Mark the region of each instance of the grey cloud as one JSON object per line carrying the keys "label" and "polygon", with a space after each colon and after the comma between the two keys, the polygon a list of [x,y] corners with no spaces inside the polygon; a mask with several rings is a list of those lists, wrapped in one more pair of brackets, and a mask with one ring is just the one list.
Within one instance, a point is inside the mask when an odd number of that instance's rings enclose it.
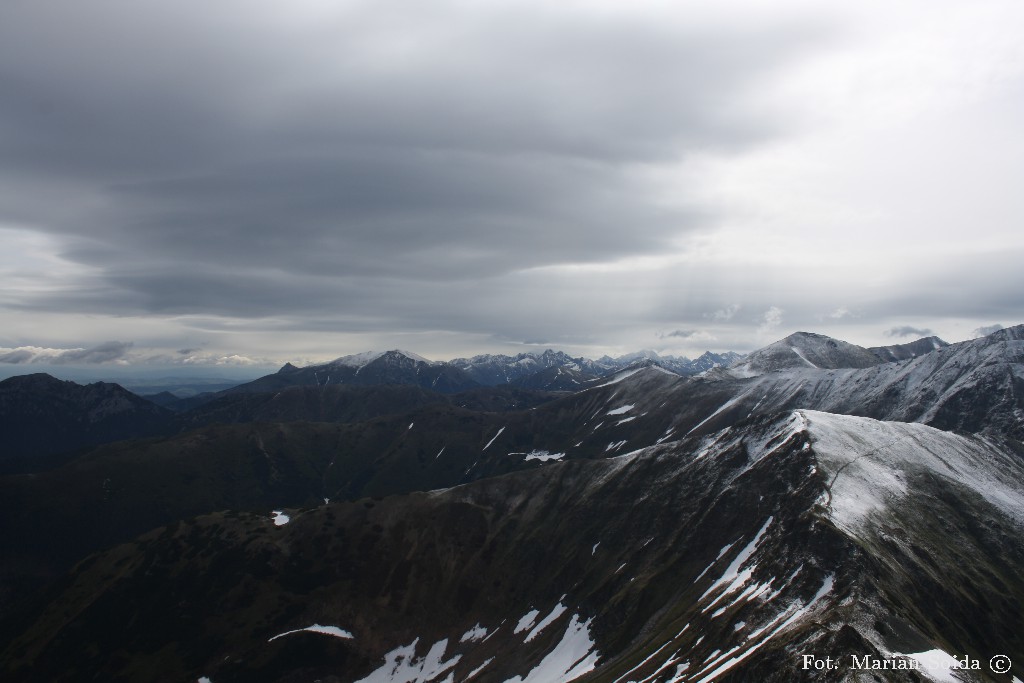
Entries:
{"label": "grey cloud", "polygon": [[28,363],[37,355],[30,351],[23,349],[16,349],[3,353],[0,357],[0,363],[17,364]]}
{"label": "grey cloud", "polygon": [[997,319],[1024,320],[1024,271],[1019,267],[1024,255],[1024,250],[1017,248],[1005,248],[1001,250],[962,255],[933,262],[915,264],[913,281],[900,286],[898,291],[879,292],[867,307],[872,315],[900,316],[904,311],[912,311],[916,318],[941,317],[956,317],[980,321]]}
{"label": "grey cloud", "polygon": [[[420,6],[387,2],[350,4],[308,24],[288,23],[248,4],[124,3],[60,4],[6,3],[0,14],[0,185],[17,189],[0,195],[0,216],[53,232],[67,242],[64,257],[99,269],[90,286],[24,304],[99,309],[112,313],[171,312],[242,316],[287,315],[321,302],[351,318],[368,302],[398,318],[404,306],[383,294],[380,277],[411,283],[452,282],[440,299],[448,301],[469,281],[557,263],[590,263],[664,251],[686,232],[714,226],[719,217],[686,205],[684,194],[669,203],[646,183],[649,167],[700,151],[741,151],[785,133],[786,127],[769,112],[742,105],[750,88],[834,31],[832,26],[804,19],[675,25],[638,13],[607,18],[546,5],[498,8],[441,2]],[[435,322],[447,313],[431,303]]]}
{"label": "grey cloud", "polygon": [[993,325],[983,326],[976,329],[971,333],[975,337],[981,337],[990,335],[1005,328],[1000,324],[991,324]]}
{"label": "grey cloud", "polygon": [[884,332],[885,336],[890,337],[909,337],[907,336],[924,337],[930,336],[934,333],[931,329],[925,328],[918,328],[907,325],[894,327]]}
{"label": "grey cloud", "polygon": [[129,342],[109,341],[87,349],[77,349],[67,350],[51,356],[42,356],[35,362],[47,362],[57,364],[92,364],[103,363],[122,359],[127,355],[133,344]]}
{"label": "grey cloud", "polygon": [[[717,322],[730,321],[740,309],[739,304],[731,304],[724,308],[716,310],[710,314],[711,319]],[[707,313],[704,317],[708,317]]]}
{"label": "grey cloud", "polygon": [[29,347],[13,349],[6,352],[0,356],[0,363],[19,364],[50,364],[54,365],[73,364],[97,364],[120,360],[126,357],[134,344],[130,342],[108,341],[89,348],[60,350]]}
{"label": "grey cloud", "polygon": [[674,331],[659,334],[658,337],[662,339],[669,338],[674,338],[689,339],[700,333],[698,330],[674,330]]}

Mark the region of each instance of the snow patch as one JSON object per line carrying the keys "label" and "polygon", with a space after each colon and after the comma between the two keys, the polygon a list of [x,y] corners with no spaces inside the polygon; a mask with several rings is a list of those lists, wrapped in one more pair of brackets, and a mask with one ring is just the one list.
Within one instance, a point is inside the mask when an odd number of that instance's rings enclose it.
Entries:
{"label": "snow patch", "polygon": [[530,628],[534,625],[536,618],[540,615],[539,610],[531,610],[520,619],[513,633],[517,634]]}
{"label": "snow patch", "polygon": [[697,683],[709,683],[754,653],[778,634],[809,612],[818,601],[832,590],[834,577],[829,575],[815,596],[804,606],[794,611],[792,607],[746,638],[748,643],[781,620],[786,619],[765,637],[739,655],[735,654],[745,647],[746,643],[734,647],[711,662],[693,676],[698,676],[705,673],[713,667],[717,667],[707,675],[700,679]]}
{"label": "snow patch", "polygon": [[461,636],[459,643],[480,641],[487,636],[489,630],[477,623],[474,627],[470,629]]}
{"label": "snow patch", "polygon": [[271,642],[279,638],[289,635],[302,632],[310,632],[322,634],[344,639],[353,639],[354,637],[351,633],[336,626],[325,626],[318,624],[314,624],[304,628],[288,631],[269,638],[267,642]]}
{"label": "snow patch", "polygon": [[547,616],[536,625],[526,637],[524,642],[529,642],[537,635],[558,618],[561,614],[565,612],[567,609],[560,601]]}
{"label": "snow patch", "polygon": [[635,407],[635,404],[627,404],[611,410],[607,411],[606,415],[619,415],[627,413]]}
{"label": "snow patch", "polygon": [[729,400],[721,406],[714,412],[692,428],[687,432],[687,436],[721,413],[745,398],[750,392],[748,391],[741,395]]}
{"label": "snow patch", "polygon": [[525,678],[518,676],[507,680],[506,683],[567,683],[595,669],[600,654],[594,649],[595,643],[591,638],[589,629],[591,621],[581,622],[578,616],[574,614],[561,640]]}
{"label": "snow patch", "polygon": [[505,428],[503,425],[498,431],[484,447],[482,450],[486,451],[489,446],[501,435]]}
{"label": "snow patch", "polygon": [[286,514],[281,510],[272,510],[272,516],[275,526],[282,526],[287,524],[291,521],[290,516]]}
{"label": "snow patch", "polygon": [[462,655],[457,655],[446,661],[442,660],[449,640],[444,639],[434,644],[423,658],[417,659],[414,654],[419,638],[409,645],[397,648],[386,654],[384,665],[356,683],[425,683],[435,679],[460,661]]}
{"label": "snow patch", "polygon": [[724,584],[728,583],[726,589],[714,600],[704,608],[705,612],[713,607],[722,599],[749,581],[756,568],[756,564],[741,571],[740,569],[755,552],[762,538],[774,519],[770,516],[753,539],[737,556],[724,572],[702,595],[698,600],[699,603]]}
{"label": "snow patch", "polygon": [[809,366],[812,368],[820,368],[805,357],[802,352],[797,348],[794,345],[789,348],[802,360]]}
{"label": "snow patch", "polygon": [[494,657],[489,658],[479,666],[468,674],[466,678],[463,681],[463,683],[473,678],[485,668],[492,662],[494,661]]}
{"label": "snow patch", "polygon": [[953,671],[960,670],[959,661],[941,649],[934,649],[929,651],[902,655],[895,653],[895,654],[913,659],[920,663],[921,670],[928,678],[939,683],[963,683],[953,675]]}
{"label": "snow patch", "polygon": [[645,368],[637,368],[632,370],[622,372],[614,376],[613,379],[594,388],[599,388],[613,385],[643,370]]}
{"label": "snow patch", "polygon": [[524,455],[524,461],[537,460],[544,462],[551,460],[555,461],[560,460],[565,456],[565,452],[559,453],[551,453],[546,450],[535,450],[528,453],[509,453],[509,456]]}

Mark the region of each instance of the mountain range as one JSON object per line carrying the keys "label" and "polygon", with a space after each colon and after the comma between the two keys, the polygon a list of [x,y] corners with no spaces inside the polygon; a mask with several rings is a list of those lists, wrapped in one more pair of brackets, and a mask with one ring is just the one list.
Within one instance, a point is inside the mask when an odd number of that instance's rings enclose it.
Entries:
{"label": "mountain range", "polygon": [[131,433],[107,432],[40,461],[21,451],[16,470],[0,478],[5,549],[0,568],[0,673],[11,681],[497,682],[705,683],[712,681],[1020,681],[1024,665],[1024,325],[953,345],[934,338],[870,349],[811,333],[797,333],[743,357],[720,357],[685,372],[649,355],[586,362],[551,351],[534,356],[481,356],[438,364],[401,351],[351,356],[307,369],[287,365],[279,372],[171,411],[134,397],[111,403],[118,389],[39,378],[0,383],[5,432],[48,405],[47,422],[30,423],[15,443],[31,443],[32,429],[65,433],[87,416],[139,415]]}

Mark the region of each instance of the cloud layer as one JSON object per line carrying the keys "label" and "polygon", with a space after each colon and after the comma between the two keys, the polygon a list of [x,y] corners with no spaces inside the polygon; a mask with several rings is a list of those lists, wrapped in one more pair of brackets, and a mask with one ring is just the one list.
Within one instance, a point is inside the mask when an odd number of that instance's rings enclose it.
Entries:
{"label": "cloud layer", "polygon": [[109,341],[90,348],[62,349],[55,349],[31,347],[22,347],[10,349],[0,348],[0,363],[14,364],[89,365],[121,361],[126,358],[133,344],[129,342]]}
{"label": "cloud layer", "polygon": [[[795,0],[767,9],[754,2],[731,2],[699,12],[663,3],[301,2],[255,8],[249,3],[6,2],[0,11],[0,228],[13,248],[0,262],[8,353],[36,344],[84,345],[64,330],[74,316],[100,316],[131,327],[138,347],[205,347],[216,356],[289,356],[273,347],[321,338],[300,352],[329,357],[417,334],[442,355],[539,339],[567,347],[711,344],[748,349],[758,337],[826,324],[879,336],[900,326],[938,328],[936,317],[966,329],[1023,316],[1015,265],[1024,243],[1003,244],[1002,216],[981,227],[972,261],[989,263],[983,272],[961,266],[950,226],[932,224],[931,242],[894,231],[921,194],[907,185],[905,206],[889,184],[862,185],[890,162],[863,155],[903,129],[923,131],[918,112],[949,112],[950,119],[927,120],[940,133],[960,124],[963,106],[979,107],[995,119],[1023,71],[1001,66],[968,91],[986,64],[1006,65],[1018,42],[1000,39],[1013,5],[998,5],[963,16],[928,4],[933,21],[918,26],[910,9],[881,24],[869,10],[837,10]],[[901,179],[917,173],[936,206],[952,200],[939,164],[900,157]],[[964,24],[995,31],[958,73],[944,68]],[[948,267],[965,271],[959,289],[941,297],[929,284],[948,276]],[[985,190],[1012,215],[1010,188]],[[996,271],[1015,280],[994,286],[982,279]],[[959,100],[935,100],[954,85],[965,93]],[[871,255],[883,233],[892,242],[886,253]],[[1019,123],[985,121],[992,130],[1019,129]],[[904,88],[903,73],[925,74]],[[892,107],[883,121],[875,101]],[[883,81],[872,60],[888,65]]]}

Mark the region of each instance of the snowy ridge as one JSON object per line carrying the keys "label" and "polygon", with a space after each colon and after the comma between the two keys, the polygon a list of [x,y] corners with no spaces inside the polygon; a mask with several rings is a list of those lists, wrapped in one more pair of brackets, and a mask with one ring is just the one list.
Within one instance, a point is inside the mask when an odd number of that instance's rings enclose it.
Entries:
{"label": "snowy ridge", "polygon": [[[758,356],[710,377],[709,387],[719,386],[719,390],[707,392],[723,402],[716,412],[693,416],[698,418],[689,433],[702,433],[735,422],[737,416],[806,408],[831,413],[864,415],[883,420],[926,423],[949,431],[978,432],[988,430],[1024,439],[1024,338],[1024,325],[979,339],[945,346],[929,343],[928,352],[897,362],[876,361],[871,367],[812,368],[785,345],[782,367],[772,371],[745,366]],[[817,358],[800,349],[810,362],[821,365]]]}
{"label": "snowy ridge", "polygon": [[984,438],[963,436],[915,423],[885,422],[859,417],[837,415],[807,410],[798,413],[806,419],[813,449],[823,469],[830,475],[829,492],[824,502],[832,519],[843,529],[854,532],[869,522],[873,516],[899,504],[900,499],[910,495],[914,477],[924,475],[938,477],[972,492],[1000,510],[1009,518],[1024,526],[1024,482],[1014,476],[1020,469],[1013,459]]}
{"label": "snowy ridge", "polygon": [[368,351],[356,354],[347,355],[336,359],[330,362],[329,365],[338,365],[356,368],[360,368],[387,354],[397,354],[403,356],[417,362],[422,362],[432,365],[436,363],[416,353],[399,349],[385,351]]}
{"label": "snowy ridge", "polygon": [[360,353],[348,355],[337,358],[329,363],[331,365],[339,365],[356,368],[359,368],[384,355],[385,351],[368,351]]}

